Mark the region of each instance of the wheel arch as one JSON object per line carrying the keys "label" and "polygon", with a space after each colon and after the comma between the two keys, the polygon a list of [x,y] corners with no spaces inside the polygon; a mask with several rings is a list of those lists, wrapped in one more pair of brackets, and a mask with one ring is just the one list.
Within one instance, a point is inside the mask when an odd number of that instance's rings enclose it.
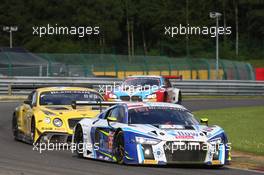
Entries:
{"label": "wheel arch", "polygon": [[32,132],[31,128],[32,130],[32,123],[34,120],[34,126],[35,124],[34,128],[35,126],[34,131],[34,137],[32,141],[32,144],[39,141],[41,133],[40,135],[40,132],[37,127],[37,123],[35,115],[34,114],[31,116],[30,127],[31,125],[30,130],[30,132]]}
{"label": "wheel arch", "polygon": [[[79,123],[77,123],[76,126],[75,126],[73,131],[75,131],[73,133],[72,142],[75,143],[75,137],[76,133],[75,135],[77,128],[80,128],[83,133],[83,128],[81,124]],[[84,138],[83,137],[83,139],[84,139]]]}
{"label": "wheel arch", "polygon": [[[117,138],[118,133],[123,132],[125,132],[121,129],[123,128],[117,128],[117,129],[114,134],[114,137],[113,138],[115,143],[116,136]],[[124,139],[125,141],[125,138]]]}
{"label": "wheel arch", "polygon": [[124,131],[120,128],[118,128],[115,132],[114,137],[116,137],[116,136],[119,132],[123,132]]}

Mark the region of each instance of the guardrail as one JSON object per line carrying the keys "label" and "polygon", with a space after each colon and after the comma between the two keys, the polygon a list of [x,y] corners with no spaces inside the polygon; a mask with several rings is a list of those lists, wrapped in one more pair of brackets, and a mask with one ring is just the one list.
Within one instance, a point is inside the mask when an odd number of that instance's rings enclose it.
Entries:
{"label": "guardrail", "polygon": [[[33,89],[40,87],[53,86],[78,86],[87,87],[91,88],[98,89],[104,85],[117,85],[121,83],[121,80],[116,78],[96,77],[2,77],[0,80],[0,95],[27,95]],[[172,85],[182,90],[183,95],[231,95],[260,96],[264,96],[264,81],[232,80],[171,80]]]}
{"label": "guardrail", "polygon": [[98,86],[120,84],[121,80],[116,78],[98,77],[46,77],[4,77],[0,78],[0,95],[25,95],[29,94],[32,90],[40,87],[59,86],[76,86],[87,87],[97,89],[100,87]]}

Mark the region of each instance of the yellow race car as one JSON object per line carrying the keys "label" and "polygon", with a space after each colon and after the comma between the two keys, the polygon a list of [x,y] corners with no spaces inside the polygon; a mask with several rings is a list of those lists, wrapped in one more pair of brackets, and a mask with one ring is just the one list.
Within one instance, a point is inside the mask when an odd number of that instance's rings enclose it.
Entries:
{"label": "yellow race car", "polygon": [[99,109],[92,106],[81,106],[77,108],[72,106],[73,101],[104,101],[103,97],[97,92],[94,90],[86,88],[74,87],[48,87],[46,88],[40,88],[33,91],[29,95],[26,101],[22,104],[15,108],[15,110],[13,114],[12,127],[14,138],[31,144],[38,142],[66,143],[71,141],[71,137],[73,133],[73,129],[75,125],[79,121],[84,118],[91,118],[95,116],[100,113]]}

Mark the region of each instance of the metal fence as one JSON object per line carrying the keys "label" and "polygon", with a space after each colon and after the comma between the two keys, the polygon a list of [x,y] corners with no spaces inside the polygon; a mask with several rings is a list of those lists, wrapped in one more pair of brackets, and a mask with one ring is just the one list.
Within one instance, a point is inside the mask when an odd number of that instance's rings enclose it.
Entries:
{"label": "metal fence", "polygon": [[[0,79],[0,95],[27,95],[31,90],[39,87],[54,86],[79,86],[93,88],[99,90],[104,86],[108,85],[112,86],[117,85],[122,81],[116,78],[91,78],[81,77],[77,78],[69,77],[13,77],[11,78],[4,78]],[[245,95],[249,96],[253,95],[258,96],[264,96],[264,81],[257,81],[219,80],[172,80],[172,85],[182,90],[183,95]]]}
{"label": "metal fence", "polygon": [[[132,56],[104,54],[48,54],[42,53],[38,54],[26,53],[2,52],[0,54],[0,75],[5,76],[47,76],[66,77],[70,76],[74,77],[93,76],[106,76],[122,78],[132,75],[182,75],[183,79],[189,79],[212,80],[216,79],[215,59],[193,58],[173,58],[162,56]],[[218,79],[227,80],[255,80],[254,73],[252,66],[249,63],[220,59]]]}

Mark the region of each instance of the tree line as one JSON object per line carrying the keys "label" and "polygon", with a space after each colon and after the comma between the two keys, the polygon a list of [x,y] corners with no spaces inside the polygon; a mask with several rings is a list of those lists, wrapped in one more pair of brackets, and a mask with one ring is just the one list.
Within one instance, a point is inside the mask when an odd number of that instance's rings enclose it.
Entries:
{"label": "tree line", "polygon": [[[164,55],[174,57],[198,57],[213,58],[215,53],[215,39],[209,36],[193,35],[180,35],[174,38],[164,35],[164,26],[170,26],[186,25],[195,26],[215,26],[215,20],[209,17],[209,12],[216,11],[222,14],[221,18],[219,22],[220,26],[232,26],[232,34],[220,36],[219,40],[220,48],[220,57],[234,59],[258,59],[263,58],[264,40],[264,0],[176,0],[73,0],[23,0],[19,1],[15,0],[1,0],[0,11],[0,15],[1,27],[10,25],[14,25],[18,26],[18,31],[13,33],[13,40],[14,46],[21,46],[33,52],[66,53],[92,53],[138,55]],[[48,24],[62,26],[100,26],[100,34],[81,38],[74,36],[53,36],[39,37],[32,35],[32,27],[37,26],[44,26]],[[9,37],[8,33],[1,30],[0,46],[7,47],[9,42]]]}

